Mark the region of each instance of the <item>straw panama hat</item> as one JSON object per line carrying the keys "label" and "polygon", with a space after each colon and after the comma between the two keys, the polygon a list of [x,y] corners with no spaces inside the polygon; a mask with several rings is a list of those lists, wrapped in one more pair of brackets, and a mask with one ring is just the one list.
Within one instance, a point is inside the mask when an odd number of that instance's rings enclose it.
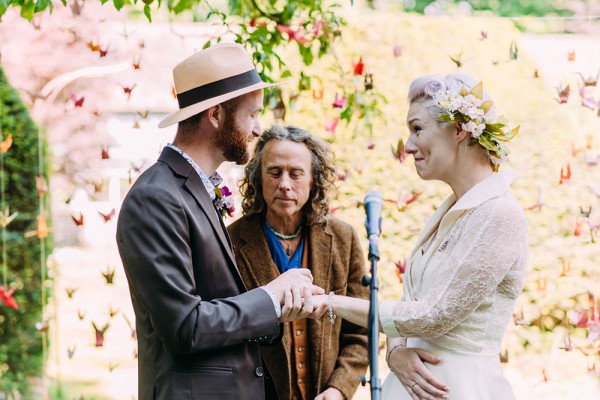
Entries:
{"label": "straw panama hat", "polygon": [[187,58],[174,67],[173,74],[174,84],[180,109],[170,114],[159,123],[159,128],[163,128],[182,121],[207,109],[231,99],[260,89],[286,83],[266,83],[262,81],[249,55],[241,44],[233,43],[225,43],[216,45],[200,51]]}

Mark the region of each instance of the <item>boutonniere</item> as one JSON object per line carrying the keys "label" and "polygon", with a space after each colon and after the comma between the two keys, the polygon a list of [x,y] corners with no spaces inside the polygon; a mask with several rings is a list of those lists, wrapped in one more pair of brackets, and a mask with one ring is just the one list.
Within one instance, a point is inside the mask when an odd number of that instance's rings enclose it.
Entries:
{"label": "boutonniere", "polygon": [[225,217],[227,215],[232,218],[235,210],[235,202],[232,196],[232,192],[228,189],[227,185],[222,187],[223,188],[215,187],[214,191],[216,196],[213,200],[213,204],[221,216],[221,217]]}

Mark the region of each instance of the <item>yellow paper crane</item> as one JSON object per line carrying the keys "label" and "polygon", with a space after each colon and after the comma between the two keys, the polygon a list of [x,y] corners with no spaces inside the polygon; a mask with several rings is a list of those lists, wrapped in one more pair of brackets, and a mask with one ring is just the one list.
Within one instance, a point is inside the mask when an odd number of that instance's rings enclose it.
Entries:
{"label": "yellow paper crane", "polygon": [[5,228],[17,217],[19,213],[17,212],[16,212],[11,215],[7,206],[0,215],[0,227]]}

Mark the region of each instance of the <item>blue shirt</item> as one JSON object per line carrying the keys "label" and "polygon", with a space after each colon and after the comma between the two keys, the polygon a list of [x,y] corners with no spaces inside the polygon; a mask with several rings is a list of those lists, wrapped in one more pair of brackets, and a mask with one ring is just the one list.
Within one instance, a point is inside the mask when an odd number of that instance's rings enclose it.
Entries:
{"label": "blue shirt", "polygon": [[295,268],[302,268],[302,259],[304,243],[304,237],[302,234],[300,244],[290,259],[288,258],[283,245],[267,225],[265,220],[262,218],[262,229],[264,234],[273,259],[280,273],[284,273],[288,270]]}

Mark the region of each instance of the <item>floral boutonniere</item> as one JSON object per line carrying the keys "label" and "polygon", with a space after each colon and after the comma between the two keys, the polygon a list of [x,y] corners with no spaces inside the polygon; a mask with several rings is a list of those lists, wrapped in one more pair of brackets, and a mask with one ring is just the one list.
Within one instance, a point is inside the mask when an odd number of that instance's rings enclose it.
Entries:
{"label": "floral boutonniere", "polygon": [[232,192],[228,189],[227,185],[222,187],[223,188],[215,187],[214,191],[216,196],[213,200],[213,203],[219,213],[223,217],[227,216],[232,217],[235,210],[235,202],[232,196]]}

